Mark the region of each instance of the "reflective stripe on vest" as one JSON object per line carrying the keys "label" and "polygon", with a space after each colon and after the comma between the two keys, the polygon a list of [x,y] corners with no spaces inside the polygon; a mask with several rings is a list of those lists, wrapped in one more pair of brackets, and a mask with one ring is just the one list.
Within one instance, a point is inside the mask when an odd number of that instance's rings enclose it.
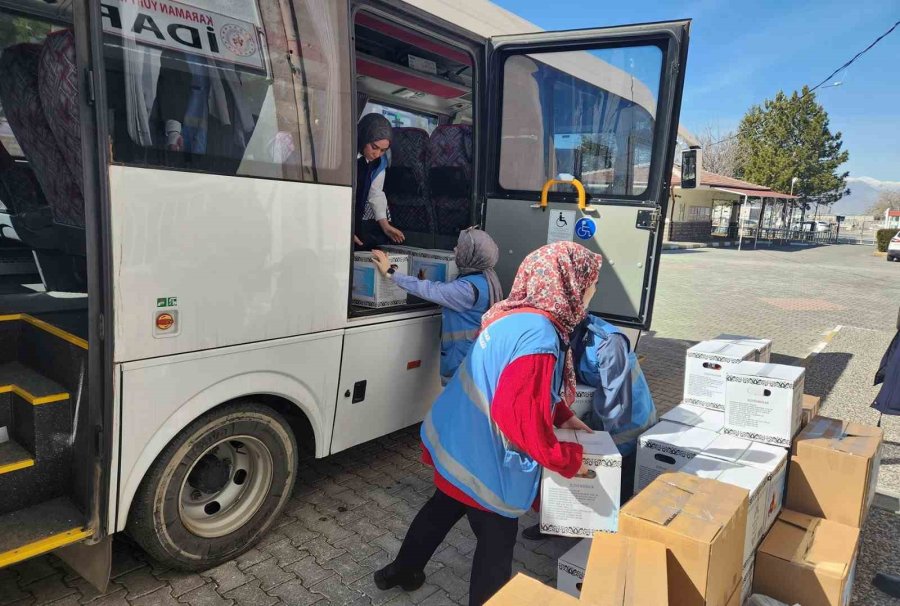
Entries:
{"label": "reflective stripe on vest", "polygon": [[529,509],[537,494],[541,469],[537,462],[510,443],[491,418],[490,411],[500,374],[512,362],[522,356],[549,353],[556,356],[558,362],[554,371],[551,405],[557,401],[561,387],[565,356],[561,354],[559,337],[550,321],[538,314],[523,313],[510,315],[494,323],[480,335],[459,369],[433,406],[422,426],[421,435],[441,476],[485,508],[507,517],[518,517]]}
{"label": "reflective stripe on vest", "polygon": [[473,286],[477,295],[475,305],[470,309],[461,313],[444,307],[442,326],[440,375],[445,382],[451,378],[469,351],[479,331],[483,314],[488,310],[490,303],[489,285],[483,274],[472,274],[457,279]]}

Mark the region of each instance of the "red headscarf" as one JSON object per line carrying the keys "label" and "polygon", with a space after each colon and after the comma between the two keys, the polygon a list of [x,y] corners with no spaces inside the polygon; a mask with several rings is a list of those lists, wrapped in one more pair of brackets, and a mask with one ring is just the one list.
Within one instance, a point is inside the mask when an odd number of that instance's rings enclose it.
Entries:
{"label": "red headscarf", "polygon": [[[513,313],[536,312],[546,316],[553,322],[564,343],[568,344],[571,333],[584,318],[587,312],[582,298],[589,287],[597,282],[602,261],[602,257],[573,242],[557,242],[545,246],[530,254],[520,266],[508,298],[496,304],[482,318],[482,329],[499,319]],[[576,382],[572,354],[570,350],[566,354],[564,385],[564,397],[567,404],[571,404],[575,397]]]}

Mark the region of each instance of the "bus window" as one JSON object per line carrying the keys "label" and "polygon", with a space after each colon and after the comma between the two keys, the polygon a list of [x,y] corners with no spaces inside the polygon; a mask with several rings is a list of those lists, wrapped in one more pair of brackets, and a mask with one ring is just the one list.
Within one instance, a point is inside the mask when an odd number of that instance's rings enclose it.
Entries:
{"label": "bus window", "polygon": [[[641,196],[647,188],[654,125],[662,65],[662,52],[656,45],[571,52],[553,52],[509,56],[503,66],[502,110],[499,185],[507,191],[540,191],[546,181],[563,175],[578,178],[592,196]],[[609,91],[613,89],[631,92],[623,97]]]}
{"label": "bus window", "polygon": [[418,128],[424,130],[430,135],[438,125],[438,117],[418,112],[411,110],[398,108],[380,103],[375,103],[370,101],[366,103],[361,115],[365,115],[371,113],[379,113],[383,115],[391,122],[392,126],[402,128]]}
{"label": "bus window", "polygon": [[345,4],[312,0],[265,0],[238,3],[226,0],[159,1],[139,4],[126,0],[101,0],[113,159],[115,163],[233,175],[350,185],[351,166],[348,152],[350,139],[349,54]]}

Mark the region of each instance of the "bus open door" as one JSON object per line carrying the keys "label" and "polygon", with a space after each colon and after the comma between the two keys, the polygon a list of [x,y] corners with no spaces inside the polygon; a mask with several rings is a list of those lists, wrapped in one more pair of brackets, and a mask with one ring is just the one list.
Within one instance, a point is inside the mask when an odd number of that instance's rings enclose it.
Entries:
{"label": "bus open door", "polygon": [[650,325],[676,139],[688,43],[689,21],[675,22],[563,32],[549,32],[493,37],[488,48],[484,118],[486,158],[483,182],[485,228],[497,242],[502,253],[497,269],[505,290],[509,290],[519,264],[529,252],[556,240],[576,241],[603,255],[604,260],[596,296],[589,310],[621,326],[639,330]]}

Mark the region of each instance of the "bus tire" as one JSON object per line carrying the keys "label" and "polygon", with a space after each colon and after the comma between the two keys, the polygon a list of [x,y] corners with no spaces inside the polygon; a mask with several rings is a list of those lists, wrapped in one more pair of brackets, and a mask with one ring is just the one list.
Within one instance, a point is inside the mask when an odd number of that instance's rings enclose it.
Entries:
{"label": "bus tire", "polygon": [[159,456],[144,478],[135,496],[127,527],[128,532],[154,559],[178,569],[196,571],[212,568],[245,552],[272,526],[290,497],[295,480],[298,463],[297,444],[289,424],[280,414],[266,406],[251,402],[239,402],[220,407],[200,417],[178,434]]}

